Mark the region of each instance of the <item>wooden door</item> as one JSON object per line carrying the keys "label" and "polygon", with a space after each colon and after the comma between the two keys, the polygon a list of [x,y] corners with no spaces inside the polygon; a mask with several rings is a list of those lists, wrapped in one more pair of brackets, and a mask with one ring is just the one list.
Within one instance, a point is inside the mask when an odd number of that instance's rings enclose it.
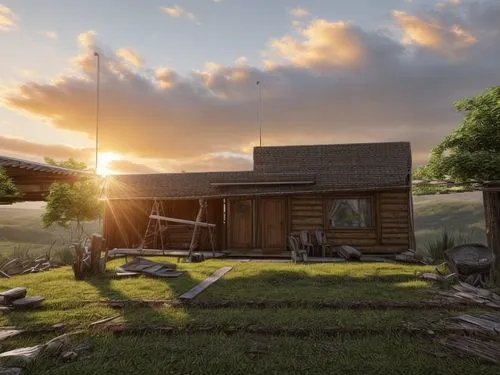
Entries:
{"label": "wooden door", "polygon": [[230,250],[247,249],[252,249],[253,240],[253,200],[231,200],[229,203],[229,219],[228,217],[229,226],[228,241]]}
{"label": "wooden door", "polygon": [[286,200],[283,198],[265,198],[260,201],[260,236],[262,240],[262,248],[265,252],[270,253],[280,251],[286,249],[286,233],[287,229],[286,212]]}

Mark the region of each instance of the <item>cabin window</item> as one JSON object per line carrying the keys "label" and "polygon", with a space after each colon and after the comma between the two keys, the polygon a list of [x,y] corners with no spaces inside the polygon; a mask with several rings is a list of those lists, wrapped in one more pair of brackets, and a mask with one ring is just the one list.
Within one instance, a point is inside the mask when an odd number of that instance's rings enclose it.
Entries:
{"label": "cabin window", "polygon": [[337,199],[333,199],[329,201],[328,210],[328,224],[330,228],[361,228],[373,226],[372,219],[372,208],[371,199],[367,198],[341,198]]}

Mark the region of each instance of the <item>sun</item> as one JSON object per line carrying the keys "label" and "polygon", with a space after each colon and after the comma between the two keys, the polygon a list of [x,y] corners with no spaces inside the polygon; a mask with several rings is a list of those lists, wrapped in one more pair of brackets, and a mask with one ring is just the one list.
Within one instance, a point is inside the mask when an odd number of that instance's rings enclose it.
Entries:
{"label": "sun", "polygon": [[117,160],[121,160],[121,156],[115,153],[111,152],[102,152],[104,153],[99,153],[98,157],[99,157],[97,170],[97,174],[101,175],[102,176],[106,176],[113,173],[113,172],[110,168],[110,163],[113,161]]}

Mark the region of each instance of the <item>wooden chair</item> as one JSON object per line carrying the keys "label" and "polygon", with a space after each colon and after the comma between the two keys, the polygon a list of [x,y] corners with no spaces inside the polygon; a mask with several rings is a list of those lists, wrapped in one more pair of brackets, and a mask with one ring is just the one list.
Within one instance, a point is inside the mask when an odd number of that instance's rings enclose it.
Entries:
{"label": "wooden chair", "polygon": [[313,255],[314,251],[314,245],[312,242],[311,236],[309,232],[307,231],[301,231],[300,234],[300,241],[303,247],[307,252],[308,255]]}
{"label": "wooden chair", "polygon": [[291,251],[291,257],[293,262],[296,264],[297,260],[305,262],[307,261],[307,252],[304,248],[300,248],[299,243],[299,242],[294,236],[290,235],[288,238]]}
{"label": "wooden chair", "polygon": [[332,245],[327,242],[326,236],[324,231],[322,230],[316,230],[315,233],[316,242],[321,249],[322,255],[322,257],[326,257],[327,252],[328,253],[333,256],[333,250]]}

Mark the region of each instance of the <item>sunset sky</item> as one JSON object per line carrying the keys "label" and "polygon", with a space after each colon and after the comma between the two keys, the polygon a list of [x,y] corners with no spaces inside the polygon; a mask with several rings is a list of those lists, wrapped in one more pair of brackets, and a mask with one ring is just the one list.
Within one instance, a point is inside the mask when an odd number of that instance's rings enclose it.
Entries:
{"label": "sunset sky", "polygon": [[363,142],[400,140],[412,142],[414,165],[425,162],[431,148],[461,122],[463,115],[455,111],[453,102],[464,96],[470,96],[500,82],[500,0],[376,0],[179,0],[175,2],[154,0],[0,0],[0,153],[37,161],[47,156],[57,159],[75,158],[93,164],[95,148],[96,50],[101,55],[101,106],[99,135],[102,167],[118,172],[242,170],[251,168],[251,148],[259,143],[258,80],[262,83],[263,145]]}

